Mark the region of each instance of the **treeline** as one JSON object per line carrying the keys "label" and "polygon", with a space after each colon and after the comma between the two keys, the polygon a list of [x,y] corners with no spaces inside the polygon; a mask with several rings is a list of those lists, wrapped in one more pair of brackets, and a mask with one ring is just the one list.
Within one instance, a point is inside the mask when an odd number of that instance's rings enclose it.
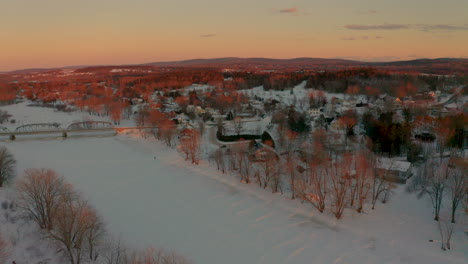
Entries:
{"label": "treeline", "polygon": [[413,95],[419,91],[434,91],[437,89],[441,89],[446,85],[464,84],[462,79],[449,76],[440,76],[422,75],[404,72],[399,72],[380,70],[371,67],[365,68],[354,68],[336,71],[328,71],[318,72],[309,76],[306,87],[325,91],[333,93],[347,93],[364,94],[369,96],[373,96],[385,93],[392,96],[401,97],[409,95]]}

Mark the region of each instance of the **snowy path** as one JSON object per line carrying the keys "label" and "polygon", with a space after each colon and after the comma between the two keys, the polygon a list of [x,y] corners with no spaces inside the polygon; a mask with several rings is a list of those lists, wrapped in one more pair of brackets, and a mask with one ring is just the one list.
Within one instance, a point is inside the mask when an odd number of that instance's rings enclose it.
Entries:
{"label": "snowy path", "polygon": [[343,222],[338,223],[328,215],[312,215],[316,212],[309,206],[260,190],[256,186],[240,184],[231,176],[220,174],[205,164],[195,167],[186,162],[175,152],[156,142],[122,136],[110,138],[84,138],[62,140],[10,142],[7,145],[18,159],[19,172],[28,167],[52,167],[69,178],[72,183],[88,197],[91,202],[101,213],[109,225],[110,230],[132,245],[142,247],[152,245],[173,249],[187,256],[197,264],[327,263],[466,263],[468,248],[467,237],[457,236],[453,244],[456,249],[450,252],[442,252],[438,243],[429,243],[427,239],[439,239],[435,224],[430,219],[430,205],[403,193],[386,206],[380,205],[376,211],[364,216],[348,214]]}

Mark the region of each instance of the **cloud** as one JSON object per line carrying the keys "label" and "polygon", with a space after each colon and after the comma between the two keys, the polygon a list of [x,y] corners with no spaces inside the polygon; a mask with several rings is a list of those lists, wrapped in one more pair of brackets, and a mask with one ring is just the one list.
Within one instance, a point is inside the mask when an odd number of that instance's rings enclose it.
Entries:
{"label": "cloud", "polygon": [[303,41],[316,40],[316,38],[314,37],[299,37],[295,39],[298,41]]}
{"label": "cloud", "polygon": [[367,40],[370,38],[367,36],[360,36],[356,37],[343,37],[340,39],[346,41],[361,40]]}
{"label": "cloud", "polygon": [[420,54],[411,54],[406,56],[411,59],[419,59],[424,58],[426,57]]}
{"label": "cloud", "polygon": [[296,16],[304,16],[311,15],[311,12],[308,11],[301,8],[293,7],[289,7],[291,8],[270,8],[268,9],[270,13],[277,14],[287,15]]}
{"label": "cloud", "polygon": [[355,60],[357,61],[370,62],[380,62],[397,61],[402,59],[401,57],[395,56],[383,56],[379,57],[367,56],[344,56],[340,57],[335,57],[338,59]]}
{"label": "cloud", "polygon": [[343,26],[347,29],[354,30],[391,30],[408,29],[409,27],[408,25],[402,24],[391,24],[371,25],[351,24],[350,24]]}
{"label": "cloud", "polygon": [[414,26],[419,30],[427,32],[430,31],[453,31],[468,30],[468,26],[467,25],[463,26],[457,26],[445,24],[438,24],[434,25],[424,24],[418,24]]}
{"label": "cloud", "polygon": [[216,34],[204,34],[200,35],[200,37],[205,38],[210,38],[215,37],[218,35]]}
{"label": "cloud", "polygon": [[410,29],[422,31],[426,32],[439,31],[463,31],[468,30],[468,25],[459,26],[461,25],[437,24],[382,24],[374,25],[352,24],[348,24],[343,27],[350,30],[405,30]]}
{"label": "cloud", "polygon": [[291,7],[293,8],[287,8],[276,10],[280,13],[291,14],[298,13],[299,10],[295,7]]}

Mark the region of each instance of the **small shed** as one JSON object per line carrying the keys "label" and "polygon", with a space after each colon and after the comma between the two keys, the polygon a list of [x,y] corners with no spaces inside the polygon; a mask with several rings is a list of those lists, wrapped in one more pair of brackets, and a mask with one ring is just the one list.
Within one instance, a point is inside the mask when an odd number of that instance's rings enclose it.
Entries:
{"label": "small shed", "polygon": [[380,158],[377,163],[377,170],[384,174],[385,180],[393,182],[400,183],[404,184],[411,175],[411,162],[395,160],[388,158]]}

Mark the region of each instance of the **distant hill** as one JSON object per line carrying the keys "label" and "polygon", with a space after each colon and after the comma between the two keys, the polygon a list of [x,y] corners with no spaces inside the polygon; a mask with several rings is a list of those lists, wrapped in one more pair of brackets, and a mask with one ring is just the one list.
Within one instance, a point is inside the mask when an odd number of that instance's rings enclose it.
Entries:
{"label": "distant hill", "polygon": [[419,66],[423,65],[440,64],[445,64],[461,62],[468,63],[468,59],[456,58],[439,58],[435,59],[419,59],[404,61],[383,62],[379,62],[371,63],[372,65],[381,66]]}
{"label": "distant hill", "polygon": [[207,66],[211,65],[215,66],[220,65],[253,64],[287,65],[308,64],[312,65],[319,64],[362,64],[362,62],[340,59],[309,58],[278,59],[264,58],[246,58],[228,57],[223,58],[205,59],[196,59],[179,61],[163,62],[157,62],[147,63],[143,65],[158,66],[193,66],[200,65]]}
{"label": "distant hill", "polygon": [[368,62],[340,59],[312,58],[272,59],[270,58],[247,58],[226,57],[222,58],[181,60],[183,61],[154,62],[141,64],[126,65],[73,66],[47,69],[39,68],[19,70],[9,72],[9,74],[21,74],[40,73],[64,69],[76,69],[81,72],[92,71],[103,71],[114,68],[161,68],[166,67],[175,68],[179,67],[192,68],[207,68],[258,71],[267,70],[283,70],[287,71],[308,70],[338,70],[353,67],[374,67],[382,69],[437,74],[450,74],[457,73],[468,74],[468,59],[454,58],[422,59],[403,61],[381,62]]}

